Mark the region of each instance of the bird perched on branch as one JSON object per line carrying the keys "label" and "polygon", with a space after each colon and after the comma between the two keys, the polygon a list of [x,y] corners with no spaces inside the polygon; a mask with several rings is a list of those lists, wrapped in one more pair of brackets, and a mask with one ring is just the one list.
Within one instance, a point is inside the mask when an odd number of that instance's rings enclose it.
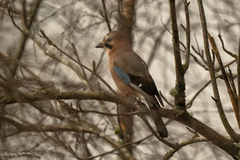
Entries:
{"label": "bird perched on branch", "polygon": [[135,97],[140,97],[146,105],[149,110],[150,110],[150,114],[154,121],[156,125],[159,135],[163,138],[168,136],[168,133],[161,116],[159,115],[157,110],[161,106],[163,106],[163,102],[160,96],[156,86],[149,72],[146,64],[140,57],[140,56],[133,51],[124,34],[118,31],[112,31],[104,37],[102,42],[95,47],[98,48],[105,48],[107,53],[109,57],[109,66],[112,77],[121,94],[130,96]]}

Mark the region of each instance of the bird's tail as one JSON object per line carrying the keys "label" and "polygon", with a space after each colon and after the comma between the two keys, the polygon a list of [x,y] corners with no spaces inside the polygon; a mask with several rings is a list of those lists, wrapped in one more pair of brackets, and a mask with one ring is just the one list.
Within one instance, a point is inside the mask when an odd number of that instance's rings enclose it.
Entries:
{"label": "bird's tail", "polygon": [[[161,106],[156,104],[158,104],[158,101],[152,97],[151,96],[147,96],[147,98],[143,94],[142,99],[144,100],[145,104],[150,111],[150,115],[154,121],[155,124],[158,132],[161,137],[164,138],[168,137],[168,132],[164,123],[161,116],[160,117],[159,110],[159,106]],[[162,106],[164,106],[162,101],[160,97],[161,96],[157,97],[159,101]]]}
{"label": "bird's tail", "polygon": [[158,132],[161,137],[164,138],[168,137],[168,132],[164,123],[161,116],[158,114],[159,110],[158,112],[158,108],[151,108],[151,112],[150,114],[153,119],[156,126]]}

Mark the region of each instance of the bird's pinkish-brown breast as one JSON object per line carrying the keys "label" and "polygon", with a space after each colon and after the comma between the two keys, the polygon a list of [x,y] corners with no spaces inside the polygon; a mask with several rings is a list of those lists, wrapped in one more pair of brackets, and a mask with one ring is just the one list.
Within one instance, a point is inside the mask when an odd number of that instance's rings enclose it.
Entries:
{"label": "bird's pinkish-brown breast", "polygon": [[114,69],[113,64],[113,59],[110,59],[111,55],[109,58],[109,65],[110,71],[112,78],[114,81],[121,95],[122,94],[123,96],[127,95],[133,97],[137,96],[138,95],[137,92],[132,89],[126,84],[123,81],[119,76]]}

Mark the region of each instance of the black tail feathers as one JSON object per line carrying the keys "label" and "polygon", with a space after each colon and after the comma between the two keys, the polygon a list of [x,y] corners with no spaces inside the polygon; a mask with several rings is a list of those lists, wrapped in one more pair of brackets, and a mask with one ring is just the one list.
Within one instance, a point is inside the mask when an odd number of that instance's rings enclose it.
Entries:
{"label": "black tail feathers", "polygon": [[158,114],[158,110],[156,109],[152,109],[151,112],[151,117],[152,117],[154,121],[158,132],[161,137],[164,138],[168,137],[168,132],[166,127],[163,121],[161,116]]}

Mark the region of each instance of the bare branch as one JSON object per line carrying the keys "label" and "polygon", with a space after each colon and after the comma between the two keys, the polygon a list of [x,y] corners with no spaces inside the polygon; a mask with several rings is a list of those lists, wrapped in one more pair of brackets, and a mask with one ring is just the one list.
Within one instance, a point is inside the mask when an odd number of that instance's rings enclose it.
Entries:
{"label": "bare branch", "polygon": [[209,49],[208,38],[207,33],[208,33],[207,29],[207,25],[204,10],[202,0],[198,0],[198,4],[200,16],[200,20],[201,20],[203,36],[204,46],[206,56],[208,64],[210,76],[212,81],[212,86],[214,94],[214,98],[217,106],[220,117],[224,126],[226,130],[233,139],[237,142],[239,141],[239,137],[232,128],[229,123],[224,112],[221,101],[220,97],[216,80],[214,68],[213,62],[211,56]]}
{"label": "bare branch", "polygon": [[176,80],[175,89],[177,90],[177,94],[174,96],[175,100],[174,103],[176,107],[183,111],[186,109],[185,94],[185,86],[184,71],[183,66],[181,60],[180,48],[179,43],[178,27],[177,22],[176,11],[175,4],[175,0],[169,0],[170,10],[171,19],[172,33],[172,39],[174,55],[175,63]]}
{"label": "bare branch", "polygon": [[190,60],[190,21],[188,7],[190,3],[191,2],[187,2],[187,0],[183,0],[185,10],[186,26],[186,31],[185,29],[186,35],[186,58],[184,66],[184,70],[186,71],[188,69]]}
{"label": "bare branch", "polygon": [[236,59],[237,59],[237,55],[232,53],[233,52],[231,52],[227,50],[226,49],[223,41],[222,38],[221,34],[219,32],[218,36],[220,40],[222,45],[222,49],[228,54]]}
{"label": "bare branch", "polygon": [[208,38],[210,42],[213,49],[213,51],[215,54],[217,58],[218,62],[219,63],[223,78],[227,88],[228,92],[229,95],[234,109],[236,118],[239,126],[240,128],[240,121],[238,115],[239,112],[237,98],[236,93],[234,93],[234,91],[230,84],[230,81],[225,71],[220,55],[216,44],[213,37],[208,33]]}

